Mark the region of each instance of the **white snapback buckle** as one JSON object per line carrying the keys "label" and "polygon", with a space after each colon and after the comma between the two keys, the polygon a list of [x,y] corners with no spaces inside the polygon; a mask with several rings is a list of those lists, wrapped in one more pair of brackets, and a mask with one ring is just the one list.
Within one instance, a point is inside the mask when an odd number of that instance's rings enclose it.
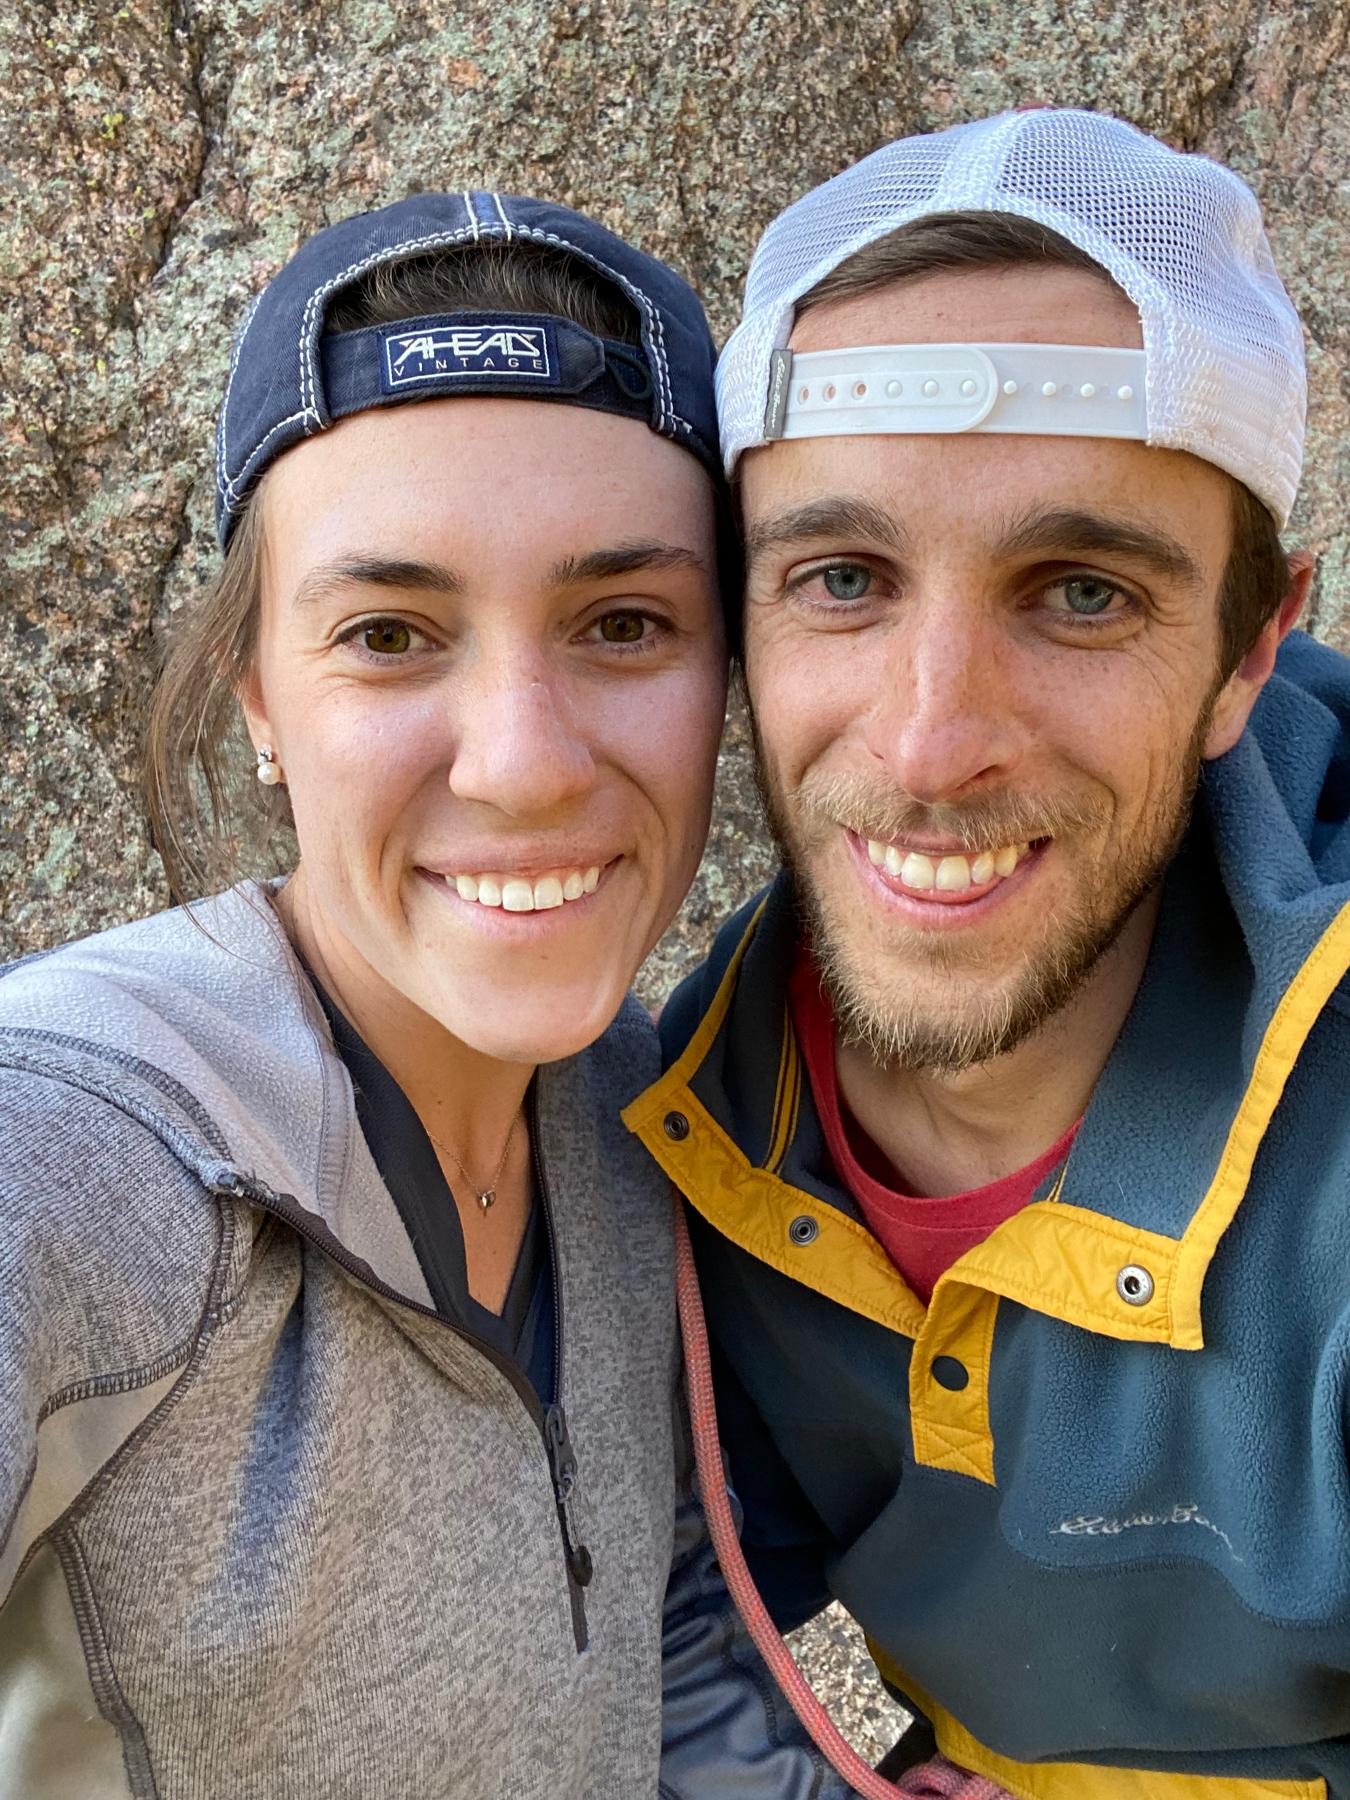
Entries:
{"label": "white snapback buckle", "polygon": [[973,431],[1008,434],[1119,438],[1147,441],[1146,356],[1142,350],[1022,343],[883,345],[800,353],[785,349],[772,352],[764,434],[766,440],[863,434],[942,435]]}

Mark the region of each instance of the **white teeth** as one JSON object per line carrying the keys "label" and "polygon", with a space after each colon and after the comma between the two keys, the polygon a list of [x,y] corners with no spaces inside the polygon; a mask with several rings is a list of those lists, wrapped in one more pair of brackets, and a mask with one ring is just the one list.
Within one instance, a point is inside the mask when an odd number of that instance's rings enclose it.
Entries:
{"label": "white teeth", "polygon": [[986,887],[997,878],[1006,878],[1014,872],[1020,860],[1029,853],[1030,843],[1008,844],[995,851],[984,851],[972,856],[963,854],[929,855],[874,839],[865,839],[868,861],[910,889],[920,892],[935,890],[946,893],[962,893],[973,887]]}
{"label": "white teeth", "polygon": [[534,880],[518,876],[481,874],[477,876],[464,874],[444,876],[445,881],[463,900],[516,913],[555,909],[595,891],[600,881],[601,865],[593,865],[585,869],[575,868],[562,875],[548,875]]}

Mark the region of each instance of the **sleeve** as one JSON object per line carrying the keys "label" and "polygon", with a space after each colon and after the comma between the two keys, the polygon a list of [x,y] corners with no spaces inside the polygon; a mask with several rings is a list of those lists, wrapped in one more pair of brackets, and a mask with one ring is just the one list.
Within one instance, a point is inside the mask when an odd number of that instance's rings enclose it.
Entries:
{"label": "sleeve", "polygon": [[676,1516],[674,1551],[663,1617],[663,1714],[660,1800],[844,1800],[852,1793],[810,1740],[746,1631],[727,1589],[693,1485],[686,1422],[677,1422],[677,1441],[684,1446]]}
{"label": "sleeve", "polygon": [[[32,1546],[48,1531],[179,1380],[199,1332],[208,1291],[199,1271],[212,1269],[214,1207],[204,1203],[204,1192],[158,1139],[109,1104],[53,1078],[0,1067],[0,1608]],[[166,1207],[175,1215],[177,1229],[166,1229]]]}

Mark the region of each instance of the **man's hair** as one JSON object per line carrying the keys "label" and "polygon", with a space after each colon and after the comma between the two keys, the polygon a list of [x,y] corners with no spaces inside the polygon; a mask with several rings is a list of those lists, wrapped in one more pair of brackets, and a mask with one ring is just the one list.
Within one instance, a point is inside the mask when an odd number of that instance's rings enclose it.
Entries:
{"label": "man's hair", "polygon": [[[1113,278],[1083,250],[1043,224],[1011,214],[972,211],[934,214],[911,222],[863,247],[838,265],[796,304],[797,317],[816,307],[859,297],[898,283],[934,273],[1033,266],[1085,269],[1127,299]],[[1233,535],[1219,593],[1220,673],[1226,679],[1243,659],[1284,598],[1289,582],[1288,561],[1272,514],[1246,486],[1229,475]]]}
{"label": "man's hair", "polygon": [[[224,564],[201,598],[191,605],[175,635],[151,699],[142,770],[143,793],[153,842],[163,861],[170,892],[179,904],[229,884],[291,823],[284,786],[262,787],[253,777],[253,763],[239,719],[238,696],[256,656],[264,549],[259,490],[253,491],[231,539]],[[633,344],[640,342],[638,313],[617,288],[564,250],[517,242],[471,245],[381,266],[335,296],[324,319],[329,335],[439,313],[497,311],[538,313],[566,317],[595,335]]]}

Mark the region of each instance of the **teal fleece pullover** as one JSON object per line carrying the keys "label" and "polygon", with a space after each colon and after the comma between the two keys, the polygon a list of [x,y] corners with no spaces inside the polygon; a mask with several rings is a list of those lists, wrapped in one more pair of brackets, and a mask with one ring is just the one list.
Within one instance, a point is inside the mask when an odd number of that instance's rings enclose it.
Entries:
{"label": "teal fleece pullover", "polygon": [[1236,748],[1207,767],[1190,832],[1166,879],[1160,919],[1142,984],[1067,1159],[1028,1206],[947,1271],[926,1310],[884,1255],[831,1166],[784,1004],[797,922],[784,880],[730,924],[662,1018],[667,1074],[627,1110],[626,1119],[687,1195],[720,1379],[723,1437],[746,1514],[746,1551],[782,1623],[794,1623],[834,1595],[865,1625],[883,1674],[932,1721],[944,1752],[1030,1800],[1350,1799],[1350,660],[1295,633]]}

